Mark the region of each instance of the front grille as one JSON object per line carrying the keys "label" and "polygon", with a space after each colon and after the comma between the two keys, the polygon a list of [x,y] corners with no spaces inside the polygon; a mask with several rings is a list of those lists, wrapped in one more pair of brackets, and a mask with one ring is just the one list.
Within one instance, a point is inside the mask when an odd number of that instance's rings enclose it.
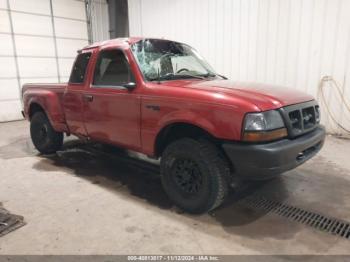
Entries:
{"label": "front grille", "polygon": [[309,101],[311,102],[302,103],[289,106],[282,108],[281,112],[284,118],[290,136],[293,137],[306,133],[314,129],[318,125],[319,119],[319,107],[315,101]]}

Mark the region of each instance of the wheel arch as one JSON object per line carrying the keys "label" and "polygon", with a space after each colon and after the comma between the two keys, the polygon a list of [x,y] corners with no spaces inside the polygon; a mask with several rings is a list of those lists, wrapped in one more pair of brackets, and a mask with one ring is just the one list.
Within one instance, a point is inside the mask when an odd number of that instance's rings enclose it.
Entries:
{"label": "wheel arch", "polygon": [[162,153],[166,147],[168,145],[172,142],[178,139],[186,137],[193,138],[197,139],[202,137],[210,140],[215,141],[216,139],[210,132],[201,126],[183,121],[176,122],[170,123],[161,128],[156,137],[154,147],[154,152],[156,157],[160,157]]}
{"label": "wheel arch", "polygon": [[30,120],[35,113],[38,112],[42,112],[46,114],[47,116],[47,113],[46,113],[44,108],[40,103],[36,102],[32,102],[29,107],[28,113],[29,119]]}
{"label": "wheel arch", "polygon": [[62,118],[63,118],[62,113],[60,112],[56,113],[55,108],[55,106],[51,104],[47,104],[47,102],[40,99],[32,99],[29,103],[27,114],[28,120],[30,121],[33,115],[37,112],[42,112],[46,115],[49,120],[50,123],[56,131],[61,132],[69,132],[69,130]]}

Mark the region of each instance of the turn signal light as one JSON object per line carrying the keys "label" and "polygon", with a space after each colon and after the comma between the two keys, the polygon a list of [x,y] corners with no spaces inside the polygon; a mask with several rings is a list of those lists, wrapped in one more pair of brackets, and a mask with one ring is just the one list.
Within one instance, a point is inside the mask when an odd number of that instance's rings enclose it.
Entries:
{"label": "turn signal light", "polygon": [[243,135],[243,141],[250,142],[266,142],[276,140],[287,136],[287,129],[285,128],[282,128],[278,129],[270,131],[245,131]]}

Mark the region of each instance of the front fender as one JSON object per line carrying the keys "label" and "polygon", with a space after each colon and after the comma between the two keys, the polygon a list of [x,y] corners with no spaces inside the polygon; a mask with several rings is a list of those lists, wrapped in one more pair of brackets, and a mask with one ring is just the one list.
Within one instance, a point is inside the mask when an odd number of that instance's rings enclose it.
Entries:
{"label": "front fender", "polygon": [[179,111],[174,111],[162,117],[158,123],[158,126],[156,131],[157,135],[165,127],[175,123],[185,123],[193,125],[198,127],[204,130],[210,134],[215,137],[216,132],[216,128],[214,124],[207,119],[200,115],[195,112],[186,110],[177,110]]}

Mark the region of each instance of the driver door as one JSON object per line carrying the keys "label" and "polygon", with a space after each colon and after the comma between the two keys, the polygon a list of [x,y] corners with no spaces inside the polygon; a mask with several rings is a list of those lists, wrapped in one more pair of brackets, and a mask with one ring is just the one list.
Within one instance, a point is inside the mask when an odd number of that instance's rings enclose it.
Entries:
{"label": "driver door", "polygon": [[140,104],[141,100],[139,95],[135,92],[136,88],[132,90],[127,89],[123,85],[130,82],[135,82],[132,72],[127,59],[123,51],[118,49],[100,50],[95,66],[94,75],[91,86],[85,90],[84,97],[84,112],[85,126],[88,134],[91,139],[123,146],[128,148],[137,150],[141,147],[140,130]]}

